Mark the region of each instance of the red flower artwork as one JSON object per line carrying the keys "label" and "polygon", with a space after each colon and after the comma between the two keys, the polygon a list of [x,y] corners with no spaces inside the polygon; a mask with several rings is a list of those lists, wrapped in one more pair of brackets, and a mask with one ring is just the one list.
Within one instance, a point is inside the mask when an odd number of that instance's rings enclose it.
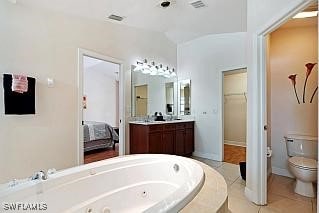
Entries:
{"label": "red flower artwork", "polygon": [[[305,103],[306,93],[306,87],[308,79],[311,74],[313,69],[317,63],[307,63],[306,65],[305,63],[306,71],[306,75],[303,90],[303,103]],[[300,103],[300,101],[297,92],[296,88],[296,84],[297,74],[292,74],[294,75],[289,75],[288,77],[291,81],[294,88],[295,95],[299,105]],[[312,95],[310,101],[310,103],[312,103],[316,93],[317,93],[318,90],[318,86],[317,86]]]}
{"label": "red flower artwork", "polygon": [[317,63],[308,63],[305,65],[307,69],[306,74],[306,76],[309,76],[311,73],[314,67]]}
{"label": "red flower artwork", "polygon": [[[310,75],[314,67],[317,63],[308,63],[305,65],[307,69],[306,72],[306,76],[304,85],[303,94],[303,103],[305,103],[306,90],[306,86],[308,78]],[[311,101],[312,103],[312,100]]]}
{"label": "red flower artwork", "polygon": [[291,75],[288,77],[291,81],[293,85],[296,98],[298,102],[299,105],[300,103],[300,99],[299,101],[298,95],[296,89],[296,82],[297,74],[293,74],[295,75]]}

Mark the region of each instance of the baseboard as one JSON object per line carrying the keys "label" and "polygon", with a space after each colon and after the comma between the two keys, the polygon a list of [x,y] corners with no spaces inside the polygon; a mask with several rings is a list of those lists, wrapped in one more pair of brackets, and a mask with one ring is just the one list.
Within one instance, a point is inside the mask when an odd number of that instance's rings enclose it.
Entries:
{"label": "baseboard", "polygon": [[193,152],[193,156],[198,157],[209,159],[211,160],[220,161],[220,157],[218,155],[210,153],[206,153],[195,151]]}
{"label": "baseboard", "polygon": [[278,175],[287,177],[294,178],[294,177],[289,171],[289,170],[281,168],[276,167],[272,167],[272,173]]}
{"label": "baseboard", "polygon": [[246,143],[244,142],[236,141],[224,140],[224,144],[237,146],[246,147]]}
{"label": "baseboard", "polygon": [[257,199],[258,195],[257,197],[252,190],[250,190],[246,185],[245,190],[245,195],[248,199],[250,201],[258,205],[258,201]]}

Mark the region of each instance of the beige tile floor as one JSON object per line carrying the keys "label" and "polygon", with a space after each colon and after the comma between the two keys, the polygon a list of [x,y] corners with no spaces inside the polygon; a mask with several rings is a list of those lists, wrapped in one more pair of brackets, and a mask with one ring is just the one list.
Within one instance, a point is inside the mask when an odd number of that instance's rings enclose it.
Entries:
{"label": "beige tile floor", "polygon": [[245,181],[241,179],[238,165],[231,164],[223,162],[219,162],[197,157],[192,157],[195,159],[207,164],[217,170],[225,179],[228,186],[229,202],[228,200],[229,210],[230,213],[316,213],[317,209],[316,205],[317,201],[316,199],[307,198],[294,193],[293,188],[294,180],[290,178],[274,175],[271,176],[268,181],[268,206],[258,206],[247,200],[244,194]]}

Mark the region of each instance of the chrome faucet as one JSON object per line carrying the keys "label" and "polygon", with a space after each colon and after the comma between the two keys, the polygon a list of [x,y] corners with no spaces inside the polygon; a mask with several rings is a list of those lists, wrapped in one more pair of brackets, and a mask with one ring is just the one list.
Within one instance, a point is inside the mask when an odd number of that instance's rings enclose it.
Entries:
{"label": "chrome faucet", "polygon": [[48,178],[48,174],[47,173],[43,171],[38,171],[40,172],[36,172],[31,178],[31,180],[47,180]]}

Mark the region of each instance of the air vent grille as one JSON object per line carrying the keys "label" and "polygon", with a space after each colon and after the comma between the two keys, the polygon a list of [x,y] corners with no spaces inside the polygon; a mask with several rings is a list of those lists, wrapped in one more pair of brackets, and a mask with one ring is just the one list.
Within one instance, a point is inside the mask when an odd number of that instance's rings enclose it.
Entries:
{"label": "air vent grille", "polygon": [[118,21],[122,21],[124,18],[120,16],[112,14],[113,15],[111,15],[107,18]]}
{"label": "air vent grille", "polygon": [[206,7],[206,5],[203,1],[199,0],[195,0],[195,1],[190,2],[190,5],[197,9],[200,8]]}

